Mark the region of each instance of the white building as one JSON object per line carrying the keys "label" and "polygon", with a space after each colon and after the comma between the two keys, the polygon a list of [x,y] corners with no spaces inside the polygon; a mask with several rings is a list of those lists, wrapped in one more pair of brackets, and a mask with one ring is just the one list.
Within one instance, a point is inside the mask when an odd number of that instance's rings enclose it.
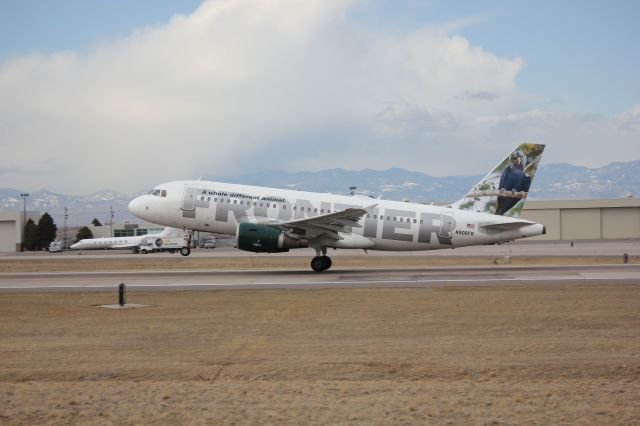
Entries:
{"label": "white building", "polygon": [[11,212],[0,212],[0,252],[10,252],[21,251],[21,247],[23,240],[23,236],[24,220],[28,221],[30,219],[34,221],[37,224],[41,216],[40,211],[26,211],[26,219],[23,218],[24,212],[20,211],[13,211]]}
{"label": "white building", "polygon": [[164,226],[159,225],[147,222],[140,223],[135,223],[113,224],[113,226],[108,225],[108,224],[100,226],[89,225],[87,226],[91,231],[94,238],[119,237],[139,236],[151,233],[152,234],[161,232],[164,228]]}

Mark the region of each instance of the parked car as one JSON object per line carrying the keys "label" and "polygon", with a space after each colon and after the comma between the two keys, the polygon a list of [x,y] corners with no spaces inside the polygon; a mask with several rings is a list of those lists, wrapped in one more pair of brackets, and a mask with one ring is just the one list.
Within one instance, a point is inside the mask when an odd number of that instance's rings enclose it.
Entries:
{"label": "parked car", "polygon": [[207,249],[215,249],[216,247],[216,241],[211,239],[206,241],[205,241],[202,247],[202,248]]}

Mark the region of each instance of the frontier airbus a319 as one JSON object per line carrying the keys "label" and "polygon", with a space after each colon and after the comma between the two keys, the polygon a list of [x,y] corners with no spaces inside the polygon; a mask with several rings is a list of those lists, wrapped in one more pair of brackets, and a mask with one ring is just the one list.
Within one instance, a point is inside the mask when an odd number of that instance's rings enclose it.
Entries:
{"label": "frontier airbus a319", "polygon": [[498,243],[544,234],[544,225],[519,218],[545,145],[524,143],[520,145],[462,198],[449,206],[439,206],[375,199],[361,195],[349,196],[204,181],[175,181],[162,184],[129,202],[129,210],[138,217],[154,223],[177,228],[235,235],[237,239],[237,248],[248,251],[273,253],[308,247],[314,249],[316,254],[311,261],[311,268],[317,272],[329,269],[333,263],[327,255],[328,248],[398,251],[432,250]]}

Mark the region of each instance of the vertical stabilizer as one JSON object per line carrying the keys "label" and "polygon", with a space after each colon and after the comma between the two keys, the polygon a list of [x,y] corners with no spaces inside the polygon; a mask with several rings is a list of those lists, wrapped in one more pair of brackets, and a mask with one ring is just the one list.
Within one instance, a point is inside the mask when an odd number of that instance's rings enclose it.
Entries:
{"label": "vertical stabilizer", "polygon": [[478,183],[460,200],[452,204],[453,209],[469,210],[513,217],[519,217],[527,196],[545,146],[541,144],[524,143],[519,146]]}
{"label": "vertical stabilizer", "polygon": [[181,229],[174,228],[170,227],[166,227],[159,233],[154,235],[154,236],[163,237],[171,237],[180,236],[184,235],[185,232]]}

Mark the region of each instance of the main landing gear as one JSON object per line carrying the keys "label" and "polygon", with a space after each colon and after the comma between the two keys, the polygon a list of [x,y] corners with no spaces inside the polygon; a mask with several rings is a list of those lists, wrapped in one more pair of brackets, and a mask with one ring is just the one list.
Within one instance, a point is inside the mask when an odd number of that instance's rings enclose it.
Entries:
{"label": "main landing gear", "polygon": [[321,249],[316,248],[316,255],[311,261],[311,268],[316,272],[321,272],[327,270],[331,267],[332,263],[331,258],[326,255],[327,249],[326,247],[319,248]]}
{"label": "main landing gear", "polygon": [[318,256],[314,257],[311,261],[311,268],[316,272],[321,272],[326,270],[330,268],[332,264],[331,258],[325,255],[323,256]]}

